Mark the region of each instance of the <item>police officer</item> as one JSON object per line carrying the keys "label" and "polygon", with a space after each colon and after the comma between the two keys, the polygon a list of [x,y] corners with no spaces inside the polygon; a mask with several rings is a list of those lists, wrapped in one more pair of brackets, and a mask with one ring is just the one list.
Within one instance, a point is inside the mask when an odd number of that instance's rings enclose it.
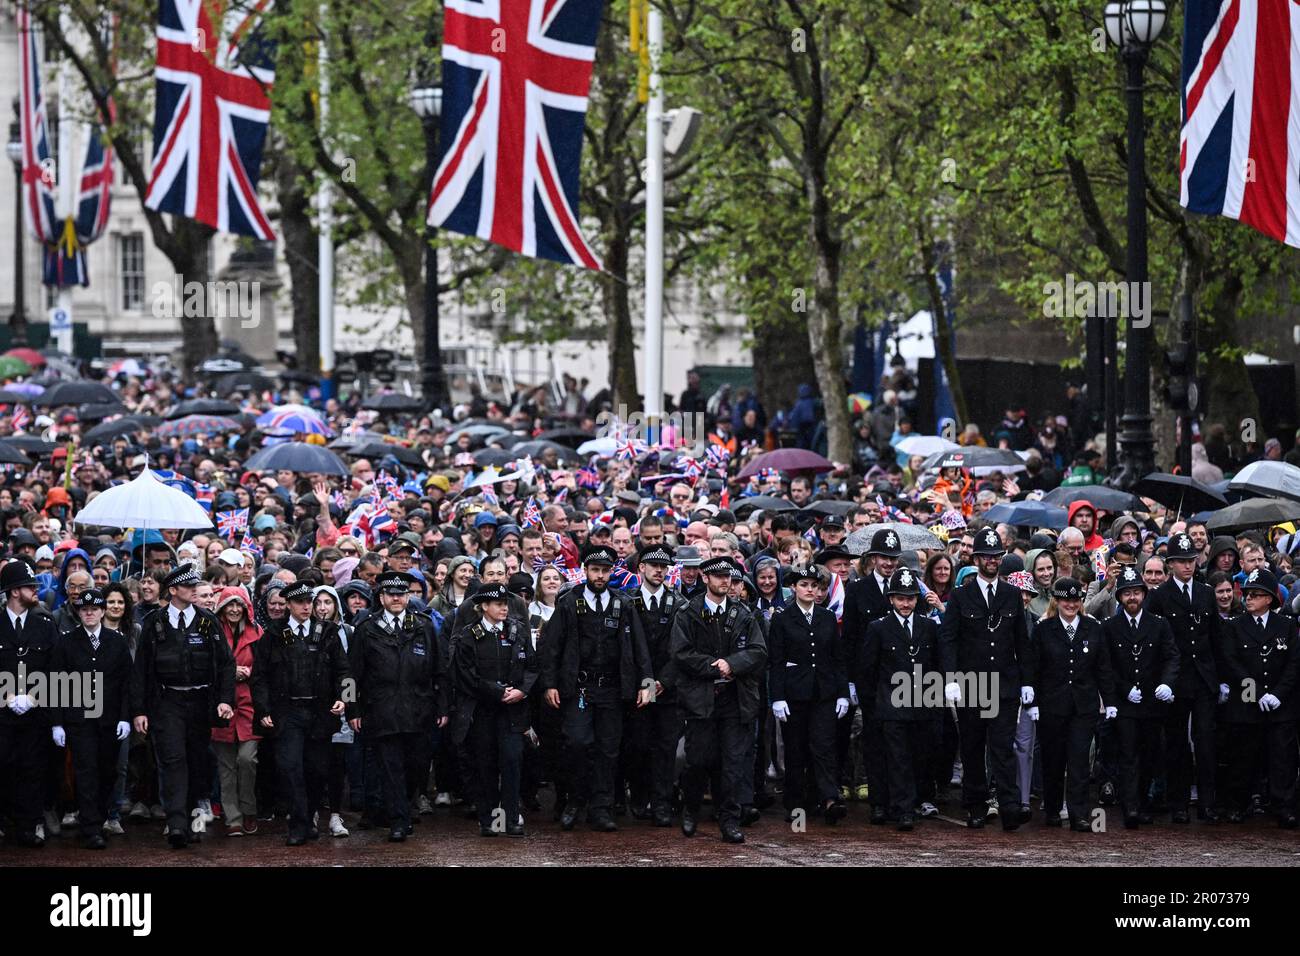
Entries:
{"label": "police officer", "polygon": [[349,658],[356,698],[346,704],[352,730],[375,742],[391,842],[401,842],[413,832],[410,796],[425,778],[431,759],[431,729],[448,725],[448,682],[432,620],[409,612],[410,585],[417,580],[407,572],[388,570],[376,579],[382,611],[367,618],[353,633],[349,646]]}
{"label": "police officer", "polygon": [[1034,691],[1022,677],[1022,667],[1031,652],[1020,590],[999,580],[998,573],[1004,548],[994,528],[986,527],[977,531],[972,553],[978,573],[951,594],[940,629],[940,660],[946,681],[945,699],[956,705],[963,767],[962,802],[968,813],[968,827],[982,828],[986,820],[989,791],[985,768],[986,756],[996,784],[1002,828],[1008,831],[1018,829],[1020,818],[1014,739],[1018,718],[1018,704],[1031,705]]}
{"label": "police officer", "polygon": [[[1173,823],[1188,823],[1194,758],[1200,814],[1210,823],[1217,823],[1215,726],[1217,705],[1228,698],[1228,685],[1221,683],[1216,662],[1215,632],[1219,619],[1211,587],[1195,579],[1198,550],[1189,534],[1180,531],[1168,541],[1167,562],[1171,573],[1168,581],[1148,594],[1145,610],[1168,620],[1179,652],[1179,672],[1165,726],[1166,793]],[[1189,716],[1191,721],[1191,746],[1188,740]]]}
{"label": "police officer", "polygon": [[142,621],[132,677],[130,698],[135,730],[154,735],[169,842],[176,850],[199,841],[199,831],[189,825],[193,805],[210,787],[208,751],[212,726],[221,726],[232,717],[235,694],[235,662],[215,616],[193,604],[201,577],[191,564],[182,564],[167,575],[162,584],[169,602],[149,613]]}
{"label": "police officer", "polygon": [[937,671],[939,659],[939,627],[930,617],[914,613],[921,592],[918,578],[911,569],[902,566],[894,571],[887,584],[892,613],[871,623],[864,644],[861,670],[874,703],[873,727],[881,734],[890,799],[889,809],[900,831],[912,831],[922,788],[934,784],[924,778],[938,740],[935,702],[924,699],[926,678]]}
{"label": "police officer", "polygon": [[1249,812],[1253,778],[1261,754],[1266,752],[1271,805],[1281,827],[1296,829],[1297,719],[1300,715],[1296,696],[1300,673],[1300,656],[1295,648],[1296,620],[1278,612],[1277,579],[1267,567],[1253,568],[1241,585],[1246,612],[1232,619],[1221,632],[1219,647],[1220,674],[1230,687],[1225,713],[1234,745],[1229,762],[1230,822],[1244,822]]}
{"label": "police officer", "polygon": [[80,593],[75,607],[80,623],[60,636],[54,647],[52,668],[64,686],[90,687],[90,698],[83,701],[67,701],[54,710],[53,741],[60,747],[67,746],[71,751],[82,843],[89,849],[105,849],[107,844],[102,831],[117,780],[121,742],[130,734],[129,689],[132,664],[128,643],[119,632],[102,626],[106,599],[100,590],[92,588]]}
{"label": "police officer", "polygon": [[741,843],[745,840],[740,827],[740,797],[743,777],[751,772],[750,750],[755,719],[761,706],[767,651],[759,618],[745,605],[728,599],[732,569],[738,565],[731,557],[721,556],[703,561],[700,569],[707,588],[679,611],[673,623],[672,648],[679,702],[685,719],[686,774],[683,781],[684,799],[682,830],[687,837],[694,836],[705,783],[715,765],[720,771],[718,788],[714,794],[724,842]]}
{"label": "police officer", "polygon": [[787,821],[793,821],[795,811],[805,807],[805,781],[811,769],[816,790],[817,808],[829,823],[836,823],[846,812],[844,803],[839,799],[835,759],[836,720],[845,718],[849,709],[847,669],[844,646],[834,613],[816,604],[819,574],[815,567],[794,567],[786,574],[795,591],[795,600],[774,614],[768,627],[769,683],[773,714],[780,723],[785,755],[784,801]]}
{"label": "police officer", "polygon": [[562,829],[571,831],[584,805],[588,810],[588,823],[596,830],[610,832],[617,830],[611,811],[614,800],[615,776],[621,741],[624,702],[635,700],[640,708],[650,703],[654,679],[643,634],[633,624],[633,608],[628,596],[609,590],[609,577],[617,556],[611,547],[588,544],[582,556],[587,584],[561,595],[550,620],[544,625],[540,641],[543,655],[542,678],[547,704],[562,711],[568,802],[560,818]]}
{"label": "police officer", "polygon": [[1103,709],[1107,720],[1116,718],[1118,711],[1110,699],[1114,689],[1107,642],[1099,621],[1081,613],[1084,591],[1082,583],[1072,577],[1060,577],[1054,582],[1051,593],[1056,602],[1057,616],[1043,619],[1035,626],[1032,652],[1024,663],[1023,678],[1032,690],[1030,718],[1038,721],[1038,735],[1042,753],[1043,804],[1047,825],[1059,828],[1062,803],[1065,798],[1072,831],[1091,832],[1089,808],[1089,759],[1099,711]]}
{"label": "police officer", "polygon": [[1115,583],[1116,597],[1120,607],[1103,625],[1115,684],[1111,697],[1119,711],[1115,722],[1119,746],[1120,799],[1126,828],[1135,829],[1142,823],[1153,823],[1147,802],[1155,761],[1159,751],[1160,734],[1177,679],[1179,664],[1177,646],[1168,622],[1143,608],[1148,586],[1136,566],[1126,565],[1120,571]]}
{"label": "police officer", "polygon": [[14,681],[13,693],[0,700],[0,780],[12,781],[14,831],[9,839],[21,846],[37,848],[45,844],[38,827],[41,823],[47,747],[51,723],[40,702],[27,692],[34,677],[50,672],[57,633],[50,617],[37,611],[37,583],[26,560],[14,559],[0,569],[0,589],[5,595],[5,611],[0,616],[0,674]]}
{"label": "police officer", "polygon": [[[472,596],[482,618],[453,636],[452,673],[455,690],[455,716],[452,733],[458,746],[468,741],[478,776],[477,803],[481,836],[492,837],[502,830],[509,836],[525,836],[520,814],[520,783],[524,734],[530,725],[528,699],[539,676],[539,666],[532,645],[528,622],[509,615],[508,591],[504,584],[486,584]],[[499,805],[504,814],[504,826],[497,826],[494,817]]]}
{"label": "police officer", "polygon": [[329,771],[331,740],[345,711],[344,701],[350,681],[349,664],[335,623],[312,618],[313,585],[300,579],[281,591],[289,606],[289,616],[254,645],[255,660],[251,683],[255,723],[262,733],[274,734],[280,791],[290,802],[286,845],[298,847],[319,836],[312,817],[320,803]]}
{"label": "police officer", "polygon": [[637,561],[641,584],[631,596],[635,625],[644,637],[654,680],[652,705],[632,711],[627,718],[632,729],[629,758],[633,815],[648,805],[655,827],[672,826],[671,803],[675,781],[676,753],[683,731],[683,723],[677,703],[671,654],[672,619],[686,601],[680,594],[665,584],[666,573],[673,562],[672,550],[661,544],[643,546],[639,551]]}
{"label": "police officer", "polygon": [[[889,578],[896,569],[901,553],[901,544],[897,533],[885,527],[874,533],[866,554],[871,562],[871,572],[846,584],[842,628],[850,674],[850,704],[861,704],[863,714],[861,741],[864,768],[867,778],[867,796],[871,809],[871,823],[879,825],[885,823],[889,804],[882,737],[878,728],[872,725],[876,711],[873,700],[861,695],[871,693],[872,684],[859,672],[867,629],[871,623],[889,615],[892,609],[887,592]],[[852,763],[848,752],[853,714],[851,709],[847,720],[841,721],[837,728],[837,749],[841,785],[846,788],[852,781]]]}

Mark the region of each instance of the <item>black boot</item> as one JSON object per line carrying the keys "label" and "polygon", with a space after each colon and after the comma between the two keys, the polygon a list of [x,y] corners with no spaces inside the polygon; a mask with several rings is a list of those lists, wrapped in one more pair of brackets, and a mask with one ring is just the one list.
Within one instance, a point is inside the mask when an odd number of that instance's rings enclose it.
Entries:
{"label": "black boot", "polygon": [[696,810],[689,808],[684,808],[682,813],[681,828],[684,835],[691,838],[695,835],[697,827]]}
{"label": "black boot", "polygon": [[721,830],[721,837],[724,843],[737,844],[743,843],[745,839],[743,833],[737,825],[731,822],[722,825]]}
{"label": "black boot", "polygon": [[571,803],[566,805],[560,819],[561,828],[565,831],[570,831],[574,828],[581,809],[576,805]]}

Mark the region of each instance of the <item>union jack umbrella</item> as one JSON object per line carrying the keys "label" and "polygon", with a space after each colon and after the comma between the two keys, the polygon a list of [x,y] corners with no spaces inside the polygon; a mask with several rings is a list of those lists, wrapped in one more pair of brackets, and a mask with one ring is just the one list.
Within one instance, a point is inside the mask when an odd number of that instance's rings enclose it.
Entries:
{"label": "union jack umbrella", "polygon": [[271,240],[275,236],[256,195],[270,110],[269,92],[274,80],[274,46],[261,31],[262,18],[272,7],[272,0],[160,0],[156,37],[154,154],[145,205],[152,209],[183,215],[221,230]]}
{"label": "union jack umbrella", "polygon": [[211,435],[240,430],[240,423],[232,419],[220,416],[202,415],[190,415],[176,420],[165,422],[155,429],[155,434],[161,437],[190,437],[196,435]]}
{"label": "union jack umbrella", "polygon": [[307,434],[319,434],[325,436],[332,436],[333,432],[327,424],[314,414],[289,410],[273,411],[258,417],[256,423],[265,433],[277,435],[286,435],[298,433]]}
{"label": "union jack umbrella", "polygon": [[582,235],[578,213],[579,166],[587,100],[604,0],[446,0],[444,11],[442,153],[433,181],[428,214],[429,224],[485,239],[523,254],[600,270],[601,264]]}

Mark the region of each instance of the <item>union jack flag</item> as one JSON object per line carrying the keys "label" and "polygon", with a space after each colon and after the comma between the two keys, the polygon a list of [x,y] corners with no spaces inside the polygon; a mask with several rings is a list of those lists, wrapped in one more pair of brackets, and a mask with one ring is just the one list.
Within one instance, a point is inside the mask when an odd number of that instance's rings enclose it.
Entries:
{"label": "union jack flag", "polygon": [[635,459],[637,455],[647,449],[646,445],[631,435],[620,439],[620,443],[615,456],[618,460],[630,460]]}
{"label": "union jack flag", "polygon": [[495,508],[499,507],[499,499],[495,492],[491,486],[484,486],[481,492],[481,496],[485,504],[491,507]]}
{"label": "union jack flag", "polygon": [[681,471],[684,476],[693,480],[703,475],[706,470],[704,464],[697,459],[686,455],[681,455],[673,462],[673,466]]}
{"label": "union jack flag", "polygon": [[1234,218],[1287,245],[1300,246],[1300,104],[1296,94],[1299,27],[1296,4],[1281,0],[1187,0],[1184,17],[1185,27],[1182,70],[1183,122],[1180,139],[1181,204],[1191,211]]}
{"label": "union jack flag", "polygon": [[385,500],[394,500],[400,497],[400,486],[397,480],[385,471],[381,469],[378,473],[375,480],[376,486],[383,491],[383,496]]}
{"label": "union jack flag", "polygon": [[220,535],[228,540],[232,540],[235,533],[242,530],[247,531],[249,524],[249,508],[243,508],[226,511],[220,511],[216,513],[217,520],[216,524]]}
{"label": "union jack flag", "polygon": [[578,214],[579,167],[586,108],[603,0],[445,0],[443,36],[443,104],[441,134],[442,154],[433,181],[427,221],[432,225],[484,239],[529,256],[600,269],[600,262],[582,235]]}
{"label": "union jack flag", "polygon": [[542,522],[539,509],[536,502],[535,498],[530,496],[523,512],[522,518],[524,527],[540,526]]}
{"label": "union jack flag", "polygon": [[243,233],[267,241],[275,235],[258,201],[257,186],[270,109],[269,91],[274,81],[274,46],[260,30],[262,18],[273,6],[270,0],[160,0],[158,14],[153,171],[144,203],[150,208],[186,216],[225,232]]}
{"label": "union jack flag", "polygon": [[729,451],[722,445],[712,442],[706,450],[706,459],[708,466],[717,469],[725,472],[730,455]]}
{"label": "union jack flag", "polygon": [[837,621],[841,621],[845,602],[845,593],[843,583],[838,574],[832,574],[829,587],[826,607],[836,615]]}
{"label": "union jack flag", "polygon": [[595,467],[588,466],[575,471],[575,482],[579,487],[595,489],[599,488],[601,481],[599,472]]}
{"label": "union jack flag", "polygon": [[11,414],[12,422],[12,427],[17,431],[21,430],[31,423],[32,419],[32,415],[25,405],[15,405]]}
{"label": "union jack flag", "polygon": [[628,569],[624,560],[620,560],[611,570],[609,582],[610,586],[617,589],[632,589],[640,587],[642,578]]}
{"label": "union jack flag", "polygon": [[347,500],[342,490],[337,490],[332,493],[331,499],[333,504],[338,507],[341,511],[346,509],[347,505]]}
{"label": "union jack flag", "polygon": [[682,568],[680,564],[674,564],[668,570],[665,576],[665,584],[668,588],[673,589],[679,588],[681,583],[681,576]]}
{"label": "union jack flag", "polygon": [[244,534],[239,544],[239,550],[248,552],[260,558],[264,555],[264,550],[251,535],[247,529]]}
{"label": "union jack flag", "polygon": [[47,113],[43,95],[41,72],[43,61],[43,48],[40,35],[32,26],[30,10],[20,3],[16,8],[17,24],[20,40],[20,133],[22,144],[22,176],[24,217],[29,231],[36,240],[46,244],[56,243],[59,235],[59,225],[56,215],[55,166],[50,145]]}

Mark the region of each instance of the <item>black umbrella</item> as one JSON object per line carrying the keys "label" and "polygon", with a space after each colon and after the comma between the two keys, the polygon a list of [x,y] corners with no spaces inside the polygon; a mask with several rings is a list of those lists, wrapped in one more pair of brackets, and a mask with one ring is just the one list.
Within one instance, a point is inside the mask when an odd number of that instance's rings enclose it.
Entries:
{"label": "black umbrella", "polygon": [[556,442],[576,449],[581,444],[596,437],[593,433],[575,428],[557,428],[542,432],[537,436],[537,440],[547,440]]}
{"label": "black umbrella", "polygon": [[32,404],[34,401],[33,396],[0,388],[0,404]]}
{"label": "black umbrella", "polygon": [[379,459],[389,454],[402,464],[417,468],[423,468],[427,467],[421,454],[417,449],[398,444],[379,441],[371,441],[346,450],[345,454],[349,456],[372,459]]}
{"label": "black umbrella", "polygon": [[796,510],[797,506],[785,499],[769,495],[757,495],[743,498],[734,504],[731,510],[738,517],[758,509],[780,511]]}
{"label": "black umbrella", "polygon": [[427,403],[422,399],[396,392],[387,392],[369,396],[362,401],[361,407],[365,409],[384,412],[403,413],[411,413],[422,411]]}
{"label": "black umbrella", "polygon": [[538,459],[547,451],[554,451],[559,460],[576,463],[583,461],[573,448],[549,440],[533,440],[516,443],[511,447],[510,452],[515,459],[527,455]]}
{"label": "black umbrella", "polygon": [[238,415],[241,408],[236,404],[229,401],[218,399],[192,399],[180,403],[170,408],[163,418],[172,420],[196,414],[223,416]]}
{"label": "black umbrella", "polygon": [[1213,532],[1268,527],[1277,524],[1300,519],[1300,502],[1294,500],[1277,498],[1254,498],[1222,508],[1211,516],[1207,523],[1207,530]]}
{"label": "black umbrella", "polygon": [[518,455],[511,450],[492,448],[487,448],[473,453],[473,458],[476,465],[480,467],[490,466],[499,468],[517,459]]}
{"label": "black umbrella", "polygon": [[348,476],[350,472],[342,460],[334,453],[322,447],[302,442],[285,442],[262,449],[245,462],[245,469],[255,471],[271,471],[286,470],[297,473],[322,473],[328,475]]}
{"label": "black umbrella", "polygon": [[1052,490],[1043,496],[1042,501],[1065,508],[1077,500],[1086,500],[1097,509],[1112,512],[1137,511],[1145,511],[1145,507],[1135,495],[1116,489],[1099,485],[1082,485],[1078,486],[1063,486]]}
{"label": "black umbrella", "polygon": [[82,437],[83,444],[98,445],[109,444],[119,437],[128,436],[145,429],[145,425],[135,416],[127,416],[99,424],[87,431]]}
{"label": "black umbrella", "polygon": [[261,391],[275,388],[275,381],[262,373],[250,369],[236,372],[220,374],[213,377],[212,382],[213,390],[224,395],[241,391]]}
{"label": "black umbrella", "polygon": [[5,441],[0,441],[0,464],[9,464],[27,467],[31,467],[31,462],[27,455],[17,448]]}
{"label": "black umbrella", "polygon": [[74,381],[60,381],[52,385],[34,400],[34,404],[46,407],[103,403],[114,403],[119,401],[119,396],[109,387],[98,382],[78,380]]}
{"label": "black umbrella", "polygon": [[1132,488],[1135,494],[1151,499],[1173,509],[1179,514],[1190,513],[1221,508],[1228,505],[1227,499],[1221,494],[1208,486],[1185,475],[1176,475],[1156,472],[1145,476]]}
{"label": "black umbrella", "polygon": [[1025,471],[1026,467],[1023,459],[1013,451],[1006,449],[991,448],[979,446],[966,446],[957,450],[937,452],[924,460],[923,469],[928,470],[933,468],[952,467],[991,469],[1000,469],[1004,471]]}
{"label": "black umbrella", "polygon": [[120,402],[116,402],[85,404],[79,407],[77,413],[78,418],[83,421],[100,421],[115,415],[122,415],[128,413],[129,409]]}
{"label": "black umbrella", "polygon": [[858,506],[854,502],[834,499],[826,499],[812,502],[800,511],[811,514],[832,515],[843,516]]}
{"label": "black umbrella", "polygon": [[12,435],[3,440],[11,447],[16,448],[29,455],[36,456],[42,456],[47,455],[57,448],[62,446],[58,443],[47,441],[35,435]]}

